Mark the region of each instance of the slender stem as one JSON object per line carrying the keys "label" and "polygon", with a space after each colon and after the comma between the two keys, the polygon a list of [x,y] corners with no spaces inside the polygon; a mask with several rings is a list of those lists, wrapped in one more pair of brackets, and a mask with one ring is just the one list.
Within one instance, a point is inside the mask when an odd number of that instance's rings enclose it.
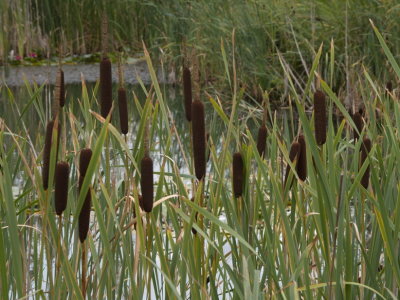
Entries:
{"label": "slender stem", "polygon": [[87,286],[86,277],[87,268],[86,261],[86,249],[85,240],[82,244],[81,242],[82,250],[82,270],[81,287],[82,295],[85,300],[86,297],[86,284]]}

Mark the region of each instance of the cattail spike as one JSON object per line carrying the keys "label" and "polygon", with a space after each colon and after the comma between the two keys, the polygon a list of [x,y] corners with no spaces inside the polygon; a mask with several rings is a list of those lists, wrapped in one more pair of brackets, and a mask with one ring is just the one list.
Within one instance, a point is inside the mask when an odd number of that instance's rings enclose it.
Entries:
{"label": "cattail spike", "polygon": [[237,197],[242,196],[243,192],[244,180],[244,165],[242,156],[240,152],[237,152],[233,154],[233,189],[235,197]]}
{"label": "cattail spike", "polygon": [[[79,231],[79,238],[81,243],[85,242],[89,228],[90,217],[91,201],[91,194],[89,189],[86,195],[84,202],[79,215],[78,225]],[[79,179],[79,191],[81,191],[82,186],[86,173],[88,167],[92,156],[92,151],[88,148],[81,150],[79,165],[79,170],[80,174]]]}
{"label": "cattail spike", "polygon": [[144,156],[141,161],[141,179],[142,201],[142,206],[144,211],[148,213],[152,212],[153,204],[153,188],[154,190],[153,183],[153,163],[152,159],[148,156]]}
{"label": "cattail spike", "polygon": [[112,104],[112,77],[111,62],[108,57],[104,57],[100,63],[100,80],[101,114],[104,119],[105,118],[107,117],[111,110]]}
{"label": "cattail spike", "polygon": [[[369,152],[371,151],[372,145],[371,140],[367,137],[366,136],[363,140],[363,144],[361,146],[361,164],[362,166],[368,157]],[[367,189],[369,184],[370,170],[370,166],[369,164],[361,180],[361,185],[366,189]]]}
{"label": "cattail spike", "polygon": [[318,145],[323,145],[326,141],[326,129],[327,123],[326,108],[326,104],[325,95],[322,91],[318,90],[314,93],[314,114],[315,136],[317,144]]}
{"label": "cattail spike", "polygon": [[263,157],[265,152],[266,144],[267,132],[267,128],[264,122],[263,123],[260,127],[258,132],[257,143],[257,149],[260,156],[261,157]]}
{"label": "cattail spike", "polygon": [[363,122],[361,114],[359,112],[355,112],[352,117],[353,118],[353,122],[355,123],[357,130],[353,130],[353,136],[355,141],[358,140],[361,133],[363,129]]}
{"label": "cattail spike", "polygon": [[47,123],[45,141],[44,149],[43,154],[43,166],[42,173],[43,187],[46,191],[48,188],[49,174],[51,149],[52,143],[52,139],[53,129],[56,124],[58,127],[57,132],[56,157],[57,159],[58,155],[58,146],[60,138],[60,128],[59,124],[54,121],[56,120],[52,120]]}
{"label": "cattail spike", "polygon": [[122,134],[126,135],[128,132],[128,112],[127,99],[126,92],[125,88],[121,87],[118,90],[118,102],[120,118],[120,125]]}
{"label": "cattail spike", "polygon": [[65,209],[67,204],[68,194],[68,190],[69,168],[69,164],[66,162],[61,161],[57,163],[55,173],[55,207],[56,213],[57,215],[61,215]]}
{"label": "cattail spike", "polygon": [[[297,164],[299,157],[301,149],[300,143],[295,141],[294,141],[291,146],[289,154],[289,158],[292,163],[296,160],[296,165],[294,166],[297,166]],[[284,185],[286,185],[290,170],[290,165],[287,165],[286,170]],[[290,187],[291,185],[293,183],[290,183]]]}
{"label": "cattail spike", "polygon": [[183,67],[183,87],[184,97],[185,113],[187,121],[191,122],[191,116],[192,96],[192,92],[191,73],[188,67]]}
{"label": "cattail spike", "polygon": [[299,178],[303,181],[305,181],[307,176],[307,154],[306,152],[307,150],[304,136],[303,135],[299,135],[298,140],[299,145],[300,143],[300,150],[298,160],[298,162],[296,166],[296,170]]}
{"label": "cattail spike", "polygon": [[195,173],[198,180],[204,178],[206,171],[206,149],[205,123],[205,119],[204,104],[199,100],[195,100],[192,104],[191,116],[192,122],[192,129],[193,151],[194,157]]}
{"label": "cattail spike", "polygon": [[60,107],[64,107],[65,103],[65,90],[64,77],[64,73],[60,66],[56,76],[55,95],[55,99],[57,103],[58,103]]}

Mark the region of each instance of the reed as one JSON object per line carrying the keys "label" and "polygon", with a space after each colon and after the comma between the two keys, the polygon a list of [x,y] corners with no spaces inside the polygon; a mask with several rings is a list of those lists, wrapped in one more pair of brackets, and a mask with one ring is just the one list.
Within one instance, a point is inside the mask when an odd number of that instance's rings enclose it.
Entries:
{"label": "reed", "polygon": [[106,118],[110,112],[112,107],[112,75],[111,62],[108,57],[104,57],[100,63],[100,92],[101,110],[101,114],[103,118]]}
{"label": "reed", "polygon": [[153,191],[154,187],[153,176],[153,160],[147,155],[146,155],[142,158],[141,163],[141,179],[142,201],[142,207],[145,212],[149,213],[152,211],[153,207]]}
{"label": "reed", "polygon": [[191,116],[192,102],[192,90],[191,73],[190,69],[184,65],[183,70],[183,89],[184,99],[185,115],[188,122],[192,120]]}
{"label": "reed", "polygon": [[57,163],[55,171],[55,206],[56,214],[60,216],[66,208],[68,196],[68,189],[69,169],[69,165],[66,161],[61,161]]}
{"label": "reed", "polygon": [[[90,189],[86,194],[84,202],[79,215],[78,225],[79,231],[79,237],[81,244],[86,240],[88,232],[90,219],[91,199]],[[81,189],[91,157],[92,157],[92,149],[86,148],[81,150],[79,164],[79,192]]]}
{"label": "reed", "polygon": [[257,149],[260,156],[260,157],[264,157],[266,146],[267,132],[267,128],[265,124],[265,122],[263,122],[258,131],[257,142]]}
{"label": "reed", "polygon": [[327,117],[326,114],[326,102],[325,95],[322,91],[318,90],[314,93],[314,119],[315,133],[315,137],[317,144],[321,146],[321,145],[325,144],[326,140]]}
{"label": "reed", "polygon": [[237,152],[233,154],[232,170],[233,168],[233,190],[235,197],[239,197],[242,196],[243,192],[244,180],[244,165],[242,156],[240,152]]}
{"label": "reed", "polygon": [[[361,161],[360,159],[361,167],[368,158],[368,155],[371,150],[372,146],[372,144],[371,140],[367,137],[365,137],[361,146]],[[369,164],[364,173],[361,180],[361,185],[366,189],[368,188],[370,175],[370,164]]]}
{"label": "reed", "polygon": [[[297,163],[295,165],[297,169],[297,166],[299,155],[301,150],[301,146],[299,142],[295,141],[294,141],[291,146],[289,154],[289,158],[292,163],[295,162]],[[285,187],[289,176],[290,170],[291,168],[289,164],[288,164],[286,168],[284,183]],[[293,181],[290,184],[291,187]]]}
{"label": "reed", "polygon": [[195,100],[192,104],[191,112],[192,126],[192,130],[193,152],[194,158],[195,174],[198,180],[204,179],[206,171],[206,146],[205,123],[205,119],[204,104],[199,100]]}
{"label": "reed", "polygon": [[128,113],[127,98],[126,91],[124,87],[120,87],[118,90],[118,101],[120,120],[120,125],[121,133],[125,135],[128,133]]}
{"label": "reed", "polygon": [[298,142],[300,146],[300,148],[297,165],[296,164],[296,169],[298,176],[300,180],[305,181],[307,177],[307,152],[306,154],[307,149],[305,140],[304,135],[300,134],[298,138]]}

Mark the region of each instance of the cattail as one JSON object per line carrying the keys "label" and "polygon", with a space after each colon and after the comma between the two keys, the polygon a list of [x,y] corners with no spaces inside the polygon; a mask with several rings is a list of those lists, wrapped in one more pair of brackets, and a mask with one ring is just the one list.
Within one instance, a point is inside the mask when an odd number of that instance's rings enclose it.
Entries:
{"label": "cattail", "polygon": [[386,85],[386,91],[390,93],[394,90],[393,89],[392,81],[389,80]]}
{"label": "cattail", "polygon": [[242,156],[240,152],[237,152],[233,154],[233,189],[235,197],[239,197],[243,194],[244,176],[244,165]]}
{"label": "cattail", "polygon": [[267,130],[265,123],[263,121],[263,123],[260,127],[258,132],[257,143],[257,149],[260,156],[261,157],[265,156],[264,155],[266,146]]}
{"label": "cattail", "polygon": [[103,118],[107,117],[111,110],[112,104],[112,76],[111,63],[108,57],[104,57],[101,62],[100,65],[100,85],[101,107],[101,114]]}
{"label": "cattail", "polygon": [[359,138],[359,134],[362,132],[363,128],[363,122],[361,114],[359,112],[355,112],[352,117],[357,129],[353,131],[353,136],[355,140],[358,140]]}
{"label": "cattail", "polygon": [[142,201],[142,206],[144,211],[148,213],[152,212],[153,204],[153,163],[152,159],[148,156],[147,155],[142,158],[141,163],[141,179]]}
{"label": "cattail", "polygon": [[[291,146],[289,154],[289,158],[292,163],[296,160],[297,161],[298,161],[301,149],[300,143],[295,141],[294,141]],[[285,186],[289,175],[290,169],[290,165],[287,165],[286,170],[284,184]],[[297,162],[296,165],[297,167]]]}
{"label": "cattail", "polygon": [[66,162],[62,162],[62,161],[57,163],[55,173],[55,207],[56,213],[57,215],[61,215],[65,209],[67,204],[68,192],[69,167],[69,164]]}
{"label": "cattail", "polygon": [[128,132],[128,112],[127,101],[126,92],[125,88],[121,87],[118,90],[118,100],[120,119],[120,125],[122,134],[126,135]]}
{"label": "cattail", "polygon": [[[363,164],[368,157],[368,153],[371,151],[371,147],[372,145],[371,140],[367,137],[366,136],[363,140],[363,144],[361,146],[361,165]],[[361,185],[366,189],[367,189],[369,184],[370,170],[370,166],[369,164],[367,168],[365,171],[361,180]]]}
{"label": "cattail", "polygon": [[206,170],[206,161],[205,150],[206,146],[205,125],[205,121],[204,104],[199,100],[195,100],[192,104],[192,111],[191,109],[192,117],[192,128],[193,150],[194,158],[195,172],[197,179],[200,180],[205,176]]}
{"label": "cattail", "polygon": [[[48,188],[49,173],[50,163],[50,158],[52,141],[52,137],[53,129],[55,122],[54,120],[50,120],[47,124],[46,131],[45,142],[43,154],[43,167],[42,171],[43,187],[46,191]],[[58,126],[57,142],[56,155],[56,159],[58,155],[58,146],[60,138],[60,126]]]}
{"label": "cattail", "polygon": [[326,141],[326,129],[327,123],[326,108],[326,104],[325,95],[322,91],[318,90],[314,93],[314,115],[315,135],[316,141],[318,145],[323,145]]}
{"label": "cattail", "polygon": [[[79,239],[82,244],[86,239],[89,227],[90,216],[91,202],[91,194],[89,189],[86,195],[84,202],[79,215],[79,220],[78,224],[79,230]],[[80,174],[79,179],[79,191],[81,191],[82,186],[86,173],[90,161],[92,156],[92,151],[88,148],[81,150],[79,165],[79,170]]]}
{"label": "cattail", "polygon": [[305,181],[307,176],[307,160],[306,145],[305,140],[303,135],[299,135],[298,140],[299,145],[300,143],[300,150],[298,160],[296,167],[296,170],[299,178],[303,181]]}
{"label": "cattail", "polygon": [[191,73],[189,69],[190,68],[184,67],[183,70],[183,84],[184,100],[186,119],[190,122],[191,120],[191,116],[192,96],[192,92]]}
{"label": "cattail", "polygon": [[60,107],[64,107],[65,103],[65,92],[64,77],[64,73],[62,69],[60,68],[57,73],[56,77],[55,94],[56,101],[58,102]]}

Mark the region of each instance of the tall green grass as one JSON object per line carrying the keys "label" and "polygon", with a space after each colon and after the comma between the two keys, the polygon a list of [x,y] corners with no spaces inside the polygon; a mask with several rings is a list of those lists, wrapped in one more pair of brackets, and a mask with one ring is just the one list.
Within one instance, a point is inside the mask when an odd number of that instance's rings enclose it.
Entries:
{"label": "tall green grass", "polygon": [[[152,80],[151,87],[142,86],[146,99],[139,99],[136,93],[128,92],[128,98],[137,118],[130,122],[130,132],[125,136],[120,133],[117,118],[102,118],[97,85],[90,91],[82,81],[81,97],[68,97],[59,117],[64,126],[59,155],[70,164],[68,202],[60,224],[54,208],[54,176],[57,158],[57,139],[53,139],[50,153],[48,190],[43,189],[41,168],[46,125],[51,117],[50,101],[44,102],[39,93],[44,87],[26,85],[30,98],[19,102],[5,85],[0,91],[8,96],[4,105],[12,121],[5,117],[0,126],[0,177],[0,280],[2,298],[20,298],[83,299],[81,288],[81,262],[82,249],[78,236],[78,218],[88,192],[91,196],[91,218],[86,242],[86,294],[88,299],[207,299],[282,299],[369,298],[397,299],[400,285],[399,248],[400,208],[399,191],[400,151],[399,147],[400,107],[395,94],[385,92],[384,86],[365,67],[359,77],[357,87],[365,105],[366,123],[357,142],[352,138],[357,126],[324,75],[317,72],[325,53],[322,46],[316,54],[305,82],[297,86],[297,75],[282,55],[279,60],[288,88],[287,94],[293,107],[285,114],[268,110],[266,147],[262,157],[257,148],[257,130],[262,121],[263,108],[249,104],[237,78],[237,57],[225,53],[222,45],[221,51],[232,88],[228,96],[217,93],[202,94],[210,152],[206,175],[194,190],[192,183],[196,180],[191,149],[189,124],[184,119],[184,103],[176,112],[163,86],[158,83],[150,54],[143,48]],[[317,77],[326,98],[328,122],[325,145],[317,146],[314,122],[305,105],[313,100],[312,84]],[[152,156],[154,178],[152,211],[147,213],[141,210],[141,158]],[[236,197],[232,188],[232,154],[239,149],[243,168],[240,197]],[[300,135],[304,137],[306,151],[300,150],[307,170],[306,176],[297,168],[300,158],[293,160],[289,154],[291,142]],[[89,146],[93,152],[84,178],[78,187],[79,151]],[[395,72],[400,74],[400,69],[377,29],[376,34]],[[363,140],[367,135],[373,148],[361,158]],[[361,183],[367,168],[371,174],[367,190]],[[336,72],[336,56],[329,50],[331,69]],[[285,170],[289,164],[288,181],[294,184],[285,184]],[[111,153],[106,157],[103,150],[107,143]],[[35,115],[38,122],[32,123],[30,115]]]}

